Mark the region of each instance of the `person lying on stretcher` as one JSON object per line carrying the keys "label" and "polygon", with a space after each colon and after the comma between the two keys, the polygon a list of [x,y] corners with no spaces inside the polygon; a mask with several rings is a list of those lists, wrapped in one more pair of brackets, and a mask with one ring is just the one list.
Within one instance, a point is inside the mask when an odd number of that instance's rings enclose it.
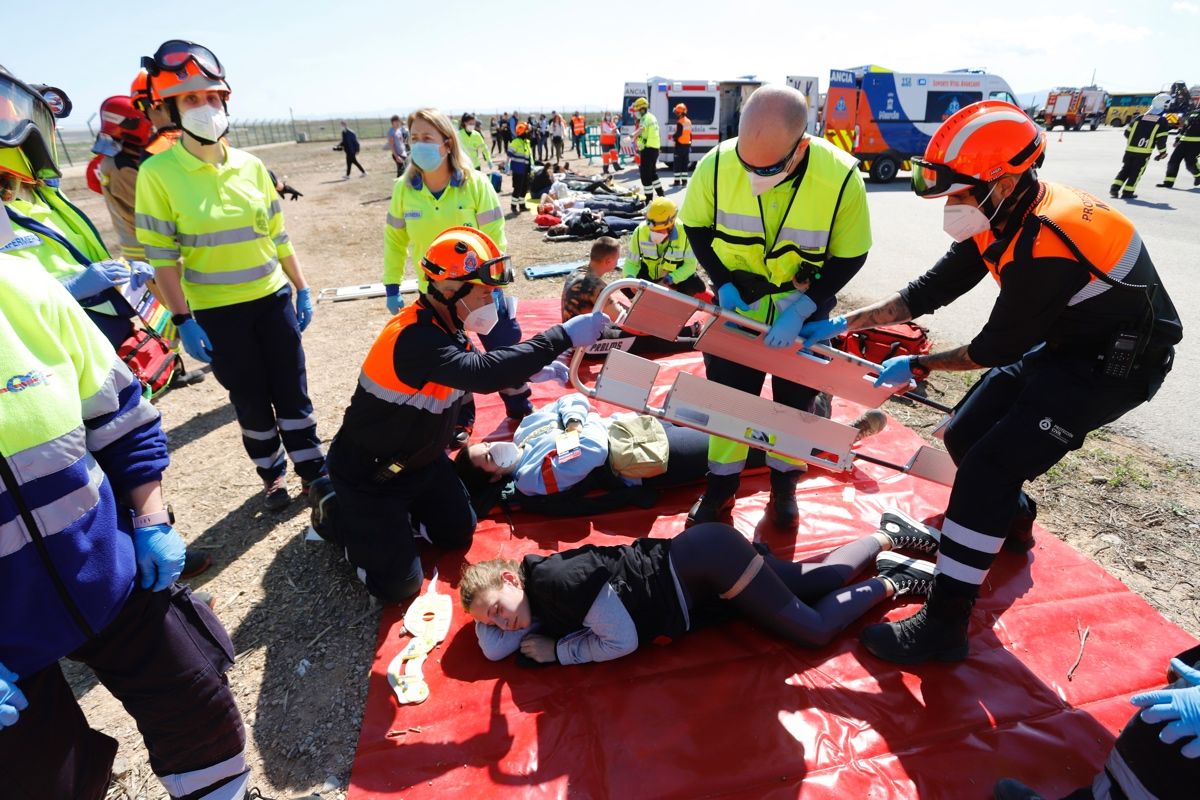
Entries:
{"label": "person lying on stretcher", "polygon": [[[576,664],[617,659],[648,643],[663,643],[702,626],[739,614],[790,643],[807,647],[824,646],[846,627],[888,597],[927,595],[934,573],[933,563],[904,557],[889,551],[902,548],[925,554],[935,553],[938,539],[927,533],[890,534],[879,531],[832,551],[820,561],[797,563],[777,559],[764,546],[751,544],[736,529],[721,523],[702,523],[684,531],[673,539],[641,538],[621,546],[585,546],[544,556],[528,554],[521,561],[494,559],[465,567],[459,587],[462,607],[475,620],[475,631],[485,658],[496,661],[518,652],[518,664]],[[874,561],[879,576],[853,582]]]}
{"label": "person lying on stretcher", "polygon": [[[498,502],[514,502],[522,508],[552,515],[576,515],[582,513],[597,513],[631,504],[649,507],[655,502],[657,489],[697,481],[704,477],[707,467],[707,435],[697,430],[656,421],[662,430],[658,448],[661,463],[655,468],[644,459],[637,464],[612,452],[613,423],[639,415],[625,414],[606,419],[594,412],[584,394],[570,393],[521,420],[511,442],[479,442],[462,449],[455,458],[455,469],[470,493],[477,514],[487,514]],[[751,466],[763,465],[762,451],[752,451]],[[585,497],[592,490],[600,490],[600,496]]]}

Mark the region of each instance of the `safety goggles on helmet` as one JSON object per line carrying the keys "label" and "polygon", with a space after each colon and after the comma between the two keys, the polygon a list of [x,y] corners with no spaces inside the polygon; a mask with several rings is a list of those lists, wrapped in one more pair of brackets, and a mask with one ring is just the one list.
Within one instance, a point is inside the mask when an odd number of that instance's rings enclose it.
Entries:
{"label": "safety goggles on helmet", "polygon": [[955,194],[971,188],[987,186],[987,182],[955,171],[948,166],[914,157],[911,161],[913,167],[911,180],[914,193],[921,197],[932,198]]}
{"label": "safety goggles on helmet", "polygon": [[20,148],[31,163],[37,177],[59,177],[60,173],[57,167],[54,112],[42,94],[0,68],[0,147]]}
{"label": "safety goggles on helmet", "polygon": [[141,65],[152,76],[165,72],[177,72],[185,69],[189,62],[193,63],[209,78],[216,81],[225,80],[225,72],[222,64],[212,51],[201,45],[184,40],[169,40],[161,45],[152,56],[142,58]]}
{"label": "safety goggles on helmet", "polygon": [[783,159],[776,163],[766,167],[758,167],[750,165],[741,157],[739,148],[735,147],[735,152],[743,168],[749,172],[762,177],[768,177],[777,175],[785,170],[789,161],[791,160],[797,148],[806,135],[802,133],[801,135],[788,150]]}
{"label": "safety goggles on helmet", "polygon": [[434,262],[427,257],[422,260],[422,267],[432,280],[457,280],[482,283],[487,286],[499,287],[511,284],[514,279],[510,256],[504,255],[480,262],[469,252],[464,258],[462,268],[444,267]]}

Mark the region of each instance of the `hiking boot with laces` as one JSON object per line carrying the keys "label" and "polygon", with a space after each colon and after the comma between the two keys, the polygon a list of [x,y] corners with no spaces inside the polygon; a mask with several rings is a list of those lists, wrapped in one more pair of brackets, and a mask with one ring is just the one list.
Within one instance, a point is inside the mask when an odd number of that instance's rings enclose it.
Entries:
{"label": "hiking boot with laces", "polygon": [[283,510],[290,504],[291,499],[286,486],[286,475],[281,475],[273,479],[264,480],[264,504],[269,511],[276,512]]}
{"label": "hiking boot with laces", "polygon": [[931,562],[910,558],[890,551],[880,552],[876,559],[876,568],[880,578],[885,578],[892,583],[895,588],[894,597],[909,596],[927,597],[932,590],[935,576],[935,565]]}
{"label": "hiking boot with laces", "polygon": [[935,585],[922,608],[914,615],[896,622],[875,624],[867,627],[860,633],[860,640],[866,649],[878,658],[899,664],[917,664],[933,661],[953,662],[965,659],[968,654],[967,624],[974,598],[961,596],[944,596]]}
{"label": "hiking boot with laces", "polygon": [[895,509],[890,509],[881,515],[880,530],[892,540],[894,549],[926,554],[932,554],[937,551],[941,533],[938,529],[918,521]]}

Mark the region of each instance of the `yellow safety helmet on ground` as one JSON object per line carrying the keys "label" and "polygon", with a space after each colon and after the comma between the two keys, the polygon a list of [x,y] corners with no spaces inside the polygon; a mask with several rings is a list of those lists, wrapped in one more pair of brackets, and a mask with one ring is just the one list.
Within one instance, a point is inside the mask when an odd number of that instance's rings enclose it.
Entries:
{"label": "yellow safety helmet on ground", "polygon": [[649,205],[645,212],[646,219],[650,229],[660,231],[670,229],[674,224],[678,211],[678,207],[674,201],[665,197],[656,197]]}
{"label": "yellow safety helmet on ground", "polygon": [[431,282],[454,280],[497,287],[509,284],[513,279],[510,257],[501,253],[494,241],[485,232],[465,226],[458,226],[447,229],[437,236],[427,250],[421,262],[421,267]]}

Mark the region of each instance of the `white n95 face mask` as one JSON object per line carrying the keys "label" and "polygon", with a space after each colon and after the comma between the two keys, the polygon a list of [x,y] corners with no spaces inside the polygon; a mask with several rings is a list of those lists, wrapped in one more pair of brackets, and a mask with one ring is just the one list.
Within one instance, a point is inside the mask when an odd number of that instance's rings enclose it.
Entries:
{"label": "white n95 face mask", "polygon": [[499,320],[498,310],[494,303],[489,303],[470,311],[463,321],[463,328],[468,331],[486,335],[495,327]]}
{"label": "white n95 face mask", "polygon": [[945,232],[957,242],[963,242],[990,229],[990,220],[977,206],[965,205],[947,205],[944,209],[943,227]]}
{"label": "white n95 face mask", "polygon": [[753,195],[758,196],[773,188],[781,183],[791,175],[786,169],[777,174],[769,176],[763,176],[753,173],[748,173],[751,187]]}
{"label": "white n95 face mask", "polygon": [[[977,206],[966,204],[948,204],[944,207],[943,222],[944,231],[957,242],[963,242],[976,235],[986,232],[991,227],[991,219]],[[980,203],[986,202],[994,190],[994,185]],[[999,210],[998,206],[993,215],[998,214]]]}
{"label": "white n95 face mask", "polygon": [[207,144],[214,144],[228,131],[228,118],[223,108],[216,108],[207,104],[200,107],[189,109],[180,115],[181,127],[201,142]]}
{"label": "white n95 face mask", "polygon": [[669,231],[652,231],[648,234],[650,239],[654,244],[659,244],[666,240],[669,235]]}
{"label": "white n95 face mask", "polygon": [[511,442],[493,442],[488,451],[494,464],[501,469],[507,470],[515,466],[519,460],[520,450],[518,446]]}

